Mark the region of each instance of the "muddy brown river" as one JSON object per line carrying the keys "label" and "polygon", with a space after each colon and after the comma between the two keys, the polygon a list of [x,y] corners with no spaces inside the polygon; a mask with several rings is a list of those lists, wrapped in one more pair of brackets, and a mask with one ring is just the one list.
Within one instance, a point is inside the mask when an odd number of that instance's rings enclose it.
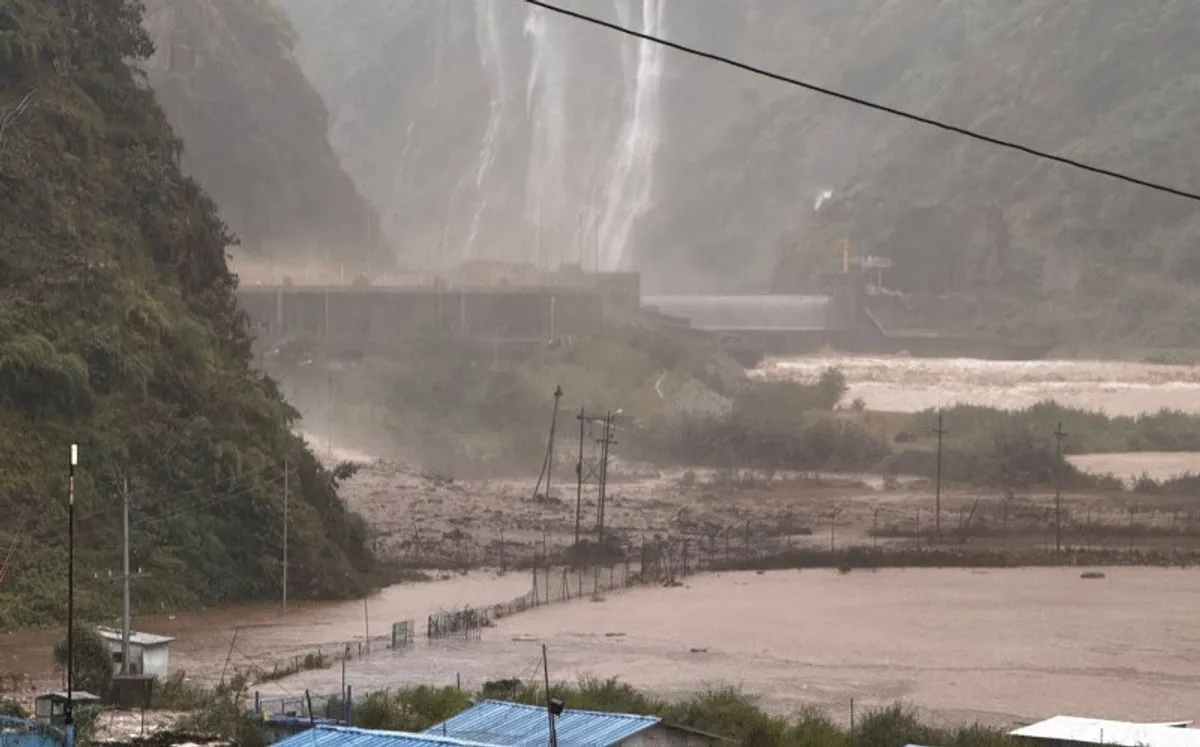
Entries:
{"label": "muddy brown river", "polygon": [[[1078,569],[1024,569],[983,573],[947,569],[838,574],[819,571],[698,577],[681,589],[638,589],[597,602],[577,602],[542,609],[502,621],[479,641],[424,642],[402,653],[384,652],[348,665],[348,678],[360,691],[417,682],[480,684],[488,678],[535,676],[541,641],[549,644],[554,677],[615,676],[665,695],[683,694],[713,683],[737,684],[780,712],[811,702],[844,718],[851,698],[864,705],[903,699],[948,720],[979,719],[998,723],[1059,713],[1153,720],[1189,719],[1196,715],[1189,696],[1200,683],[1200,573],[1190,570],[1114,569],[1101,581],[1082,581]],[[839,366],[847,375],[851,397],[862,396],[873,409],[908,411],[960,402],[1019,408],[1046,398],[1123,415],[1172,407],[1200,413],[1200,368],[1140,364],[1044,361],[1027,363],[858,357],[815,357],[767,363],[755,374],[813,379],[827,366]],[[219,677],[228,657],[231,666],[261,665],[318,646],[331,650],[365,635],[382,634],[395,620],[418,620],[437,610],[507,601],[529,589],[528,576],[478,574],[435,583],[393,587],[362,603],[293,605],[285,618],[276,605],[261,605],[135,620],[136,629],[176,636],[171,664],[205,680]],[[49,651],[55,632],[33,631],[0,637],[0,672],[30,672],[41,686],[51,682]],[[339,668],[306,673],[262,687],[263,696],[338,691]],[[1147,455],[1159,463],[1190,465],[1193,458]],[[1125,455],[1119,471],[1136,470],[1138,457]],[[1087,467],[1107,472],[1102,458]]]}
{"label": "muddy brown river", "polygon": [[[782,712],[813,704],[847,720],[851,697],[860,708],[903,700],[947,722],[977,721],[999,725],[1061,713],[1155,721],[1193,718],[1200,675],[1200,571],[1130,568],[1106,569],[1107,579],[1083,580],[1080,569],[898,570],[841,574],[828,570],[710,575],[691,579],[683,589],[640,588],[596,602],[587,600],[546,607],[502,621],[479,641],[420,642],[411,649],[351,664],[346,679],[359,689],[428,682],[477,686],[494,677],[539,677],[540,644],[547,643],[553,676],[567,680],[585,676],[616,677],[667,696],[687,694],[710,685],[731,684],[759,696],[766,707]],[[341,672],[337,669],[306,673],[278,683],[277,692],[338,692]]]}

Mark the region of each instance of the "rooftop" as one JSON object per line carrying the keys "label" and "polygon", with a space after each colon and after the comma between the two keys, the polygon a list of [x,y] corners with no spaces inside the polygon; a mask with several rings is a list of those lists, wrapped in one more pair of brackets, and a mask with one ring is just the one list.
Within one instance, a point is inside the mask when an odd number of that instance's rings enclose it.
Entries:
{"label": "rooftop", "polygon": [[[81,690],[72,690],[70,694],[72,702],[92,702],[101,700],[100,696]],[[35,699],[40,700],[46,699],[66,701],[69,694],[65,691],[56,691],[44,693],[37,695]]]}
{"label": "rooftop", "polygon": [[[154,634],[130,631],[130,644],[145,647],[152,647],[164,645],[176,640],[172,637]],[[96,630],[101,637],[109,641],[122,642],[122,631],[110,628],[101,627],[97,627]]]}
{"label": "rooftop", "polygon": [[1150,724],[1064,716],[1057,716],[1010,732],[1013,736],[1048,740],[1129,747],[1200,747],[1200,729],[1186,728],[1186,722],[1179,722]]}
{"label": "rooftop", "polygon": [[341,726],[319,725],[314,728],[288,737],[275,743],[275,747],[498,747],[489,744],[442,737],[426,734],[372,730]]}
{"label": "rooftop", "polygon": [[[503,747],[541,747],[548,744],[548,721],[545,707],[486,700],[429,729],[425,733],[479,741]],[[648,716],[575,710],[567,708],[555,721],[558,744],[562,747],[601,747],[618,743],[638,733],[661,723],[660,718]]]}

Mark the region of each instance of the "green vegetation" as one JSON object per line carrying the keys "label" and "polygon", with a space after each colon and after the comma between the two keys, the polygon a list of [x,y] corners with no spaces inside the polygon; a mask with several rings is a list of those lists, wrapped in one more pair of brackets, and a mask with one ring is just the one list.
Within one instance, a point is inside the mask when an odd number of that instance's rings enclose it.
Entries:
{"label": "green vegetation", "polygon": [[77,615],[94,620],[115,612],[119,596],[106,575],[120,566],[121,489],[126,478],[133,493],[133,564],[153,574],[137,586],[137,605],[157,609],[274,597],[279,587],[285,464],[290,495],[291,591],[297,597],[329,597],[362,593],[374,569],[362,521],[347,511],[335,492],[337,477],[322,468],[289,429],[298,414],[284,402],[273,381],[252,370],[248,327],[232,296],[236,281],[226,266],[225,252],[231,240],[211,200],[177,166],[181,148],[149,90],[125,62],[151,53],[137,2],[15,0],[0,6],[0,221],[0,402],[0,511],[8,518],[0,530],[0,547],[13,552],[0,589],[0,630],[63,619],[65,611],[68,446],[80,443],[81,463],[75,480]]}
{"label": "green vegetation", "polygon": [[[102,697],[108,697],[113,679],[113,660],[108,644],[94,629],[78,628],[73,633],[73,648],[70,658],[74,660],[74,685],[76,689],[84,690]],[[55,644],[53,652],[55,663],[60,669],[65,671],[68,663],[67,640],[66,635]]]}
{"label": "green vegetation", "polygon": [[[357,396],[365,417],[381,418],[398,443],[424,466],[452,476],[471,472],[528,472],[543,460],[553,406],[552,392],[558,384],[564,389],[557,426],[560,438],[577,439],[579,408],[598,418],[609,410],[622,409],[620,457],[626,460],[701,466],[847,470],[868,468],[889,454],[887,444],[845,414],[832,412],[847,391],[843,373],[830,369],[814,384],[749,380],[739,365],[705,346],[688,342],[662,331],[627,324],[558,348],[504,355],[439,336],[427,337],[406,350],[401,360],[372,360],[358,379],[341,387],[339,416],[345,413],[345,400]],[[310,391],[313,401],[325,401],[327,385],[319,350],[301,345],[278,356],[280,375]],[[391,405],[381,417],[365,381],[384,381],[381,396]],[[691,400],[682,401],[661,384],[669,379],[690,386]]]}
{"label": "green vegetation", "polygon": [[[791,717],[777,717],[764,712],[747,696],[732,688],[709,689],[679,702],[662,701],[616,680],[588,680],[575,685],[558,684],[551,687],[551,696],[562,699],[568,708],[658,715],[668,722],[721,736],[748,747],[901,747],[907,744],[927,744],[951,747],[999,747],[1015,744],[1001,732],[976,726],[945,729],[925,725],[912,710],[899,705],[858,713],[853,730],[841,727],[819,710],[805,710]],[[469,707],[473,696],[541,705],[546,701],[543,688],[516,680],[489,681],[477,695],[449,687],[440,688],[425,686],[373,693],[356,703],[352,713],[356,727],[419,732]],[[213,698],[203,714],[188,721],[188,729],[239,739],[239,744],[257,744],[245,730],[253,726],[231,705],[244,696],[228,690]]]}
{"label": "green vegetation", "polygon": [[155,687],[155,708],[186,711],[191,712],[177,726],[178,730],[191,734],[220,736],[230,740],[239,747],[266,747],[270,742],[269,736],[263,727],[261,719],[254,715],[246,678],[236,674],[228,684],[224,683],[212,690],[206,690],[187,685],[179,678],[168,681],[164,687]]}
{"label": "green vegetation", "polygon": [[[1021,410],[1004,410],[988,407],[959,405],[942,411],[943,419],[954,441],[969,442],[990,438],[993,433],[1004,429],[1042,433],[1051,438],[1059,422],[1067,434],[1062,443],[1064,454],[1152,451],[1200,451],[1200,416],[1169,410],[1137,416],[1110,416],[1103,413],[1066,407],[1053,402],[1043,402]],[[907,429],[918,434],[936,425],[937,413],[931,409],[912,416]]]}
{"label": "green vegetation", "polygon": [[0,700],[0,716],[22,719],[28,717],[21,704],[11,700]]}
{"label": "green vegetation", "polygon": [[[943,423],[948,432],[943,445],[942,476],[949,481],[980,486],[1016,489],[1053,485],[1060,476],[1065,487],[1122,490],[1124,485],[1114,476],[1093,476],[1085,474],[1058,456],[1058,445],[1054,432],[1060,423],[1067,435],[1062,439],[1062,454],[1140,451],[1200,451],[1200,417],[1170,410],[1135,417],[1113,416],[1066,407],[1048,401],[1021,410],[1010,411],[978,406],[957,406],[943,411]],[[935,456],[926,443],[923,448],[901,450],[888,463],[889,472],[933,477],[936,472]],[[1160,483],[1144,476],[1133,486],[1137,492],[1154,493],[1189,491],[1195,482],[1182,478]],[[911,416],[905,430],[914,434],[927,432],[937,421],[937,412],[930,410]]]}

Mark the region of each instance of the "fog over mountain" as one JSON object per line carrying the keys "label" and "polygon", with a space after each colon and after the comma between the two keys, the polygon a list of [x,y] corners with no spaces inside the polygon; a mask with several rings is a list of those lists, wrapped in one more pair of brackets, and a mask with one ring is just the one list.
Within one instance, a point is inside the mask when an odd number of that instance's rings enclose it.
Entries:
{"label": "fog over mountain", "polygon": [[[837,256],[843,238],[858,252],[894,256],[893,284],[904,290],[944,292],[1074,290],[1095,265],[1191,283],[1200,278],[1200,223],[1193,204],[996,149],[593,27],[510,0],[275,0],[297,26],[297,59],[329,107],[331,143],[409,261],[445,264],[473,258],[642,269],[650,288],[670,290],[762,289],[795,281],[814,265]],[[1198,184],[1187,138],[1197,117],[1200,53],[1188,30],[1200,27],[1200,7],[1178,0],[1126,3],[1079,0],[1020,0],[1001,5],[980,0],[811,0],[561,1],[563,6],[884,103],[1187,188]]]}
{"label": "fog over mountain", "polygon": [[156,49],[141,65],[183,146],[182,166],[218,201],[222,216],[241,240],[243,253],[286,261],[304,256],[333,257],[344,264],[389,262],[391,251],[382,244],[377,216],[341,166],[326,137],[328,115],[323,102],[296,63],[292,53],[296,34],[285,15],[265,0],[147,0],[143,22]]}

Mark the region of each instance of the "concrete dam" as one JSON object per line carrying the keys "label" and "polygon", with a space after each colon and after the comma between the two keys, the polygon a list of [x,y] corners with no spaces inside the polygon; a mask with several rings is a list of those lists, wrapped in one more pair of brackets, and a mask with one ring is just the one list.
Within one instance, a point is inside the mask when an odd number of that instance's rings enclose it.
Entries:
{"label": "concrete dam", "polygon": [[918,333],[894,334],[884,327],[866,304],[844,295],[641,296],[636,278],[603,275],[570,285],[450,286],[439,284],[416,286],[331,285],[327,286],[248,286],[238,289],[239,300],[250,319],[260,345],[273,345],[290,338],[309,337],[332,341],[347,352],[398,352],[422,335],[437,333],[480,345],[532,346],[563,338],[584,337],[599,332],[608,320],[637,320],[709,339],[742,353],[748,361],[765,355],[799,356],[830,348],[849,354],[905,354],[921,357],[967,357],[1020,360],[1042,358],[1050,347],[995,339],[944,336]]}

